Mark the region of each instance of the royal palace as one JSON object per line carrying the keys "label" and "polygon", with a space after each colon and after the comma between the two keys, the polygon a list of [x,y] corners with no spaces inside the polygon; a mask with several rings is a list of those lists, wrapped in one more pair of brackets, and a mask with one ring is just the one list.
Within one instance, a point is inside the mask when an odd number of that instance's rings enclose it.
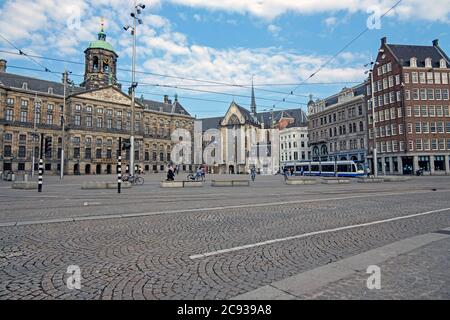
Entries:
{"label": "royal palace", "polygon": [[[41,139],[45,139],[44,166],[46,173],[60,173],[62,162],[64,174],[115,174],[118,151],[123,148],[119,144],[119,137],[124,141],[130,138],[131,125],[135,126],[135,160],[136,168],[148,172],[164,171],[171,160],[170,154],[174,144],[171,140],[171,134],[178,128],[193,132],[194,120],[183,107],[175,96],[173,101],[167,96],[160,102],[137,98],[135,105],[135,123],[132,124],[131,96],[123,91],[117,79],[117,64],[118,56],[112,46],[106,40],[106,35],[103,30],[98,35],[98,40],[92,42],[85,51],[85,70],[83,82],[78,86],[70,85],[69,73],[63,74],[61,82],[53,82],[14,74],[7,72],[7,61],[0,58],[0,151],[0,171],[29,172],[37,170],[40,154]],[[129,150],[124,150],[122,156],[124,165],[129,164]],[[186,164],[181,170],[191,170]],[[65,161],[60,161],[62,153]]]}

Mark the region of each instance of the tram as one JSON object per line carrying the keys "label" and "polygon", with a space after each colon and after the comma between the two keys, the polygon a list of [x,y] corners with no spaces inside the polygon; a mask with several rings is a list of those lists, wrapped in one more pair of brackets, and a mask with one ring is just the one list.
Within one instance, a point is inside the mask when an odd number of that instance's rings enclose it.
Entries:
{"label": "tram", "polygon": [[287,163],[282,167],[289,172],[293,170],[295,176],[313,176],[336,177],[359,177],[365,175],[365,171],[363,165],[360,163],[356,163],[353,161],[332,161],[328,162],[291,162]]}

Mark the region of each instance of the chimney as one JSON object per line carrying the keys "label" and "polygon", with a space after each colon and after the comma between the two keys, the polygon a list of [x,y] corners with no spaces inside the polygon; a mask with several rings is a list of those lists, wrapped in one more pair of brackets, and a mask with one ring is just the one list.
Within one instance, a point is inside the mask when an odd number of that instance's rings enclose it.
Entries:
{"label": "chimney", "polygon": [[387,44],[387,37],[383,37],[381,40],[381,44],[382,46],[386,44]]}
{"label": "chimney", "polygon": [[6,72],[7,66],[7,61],[3,59],[0,59],[0,72]]}
{"label": "chimney", "polygon": [[436,40],[432,40],[434,41],[432,42],[434,47],[440,46],[439,45],[439,39],[434,39]]}
{"label": "chimney", "polygon": [[168,95],[164,95],[164,102],[165,104],[169,104],[169,100]]}

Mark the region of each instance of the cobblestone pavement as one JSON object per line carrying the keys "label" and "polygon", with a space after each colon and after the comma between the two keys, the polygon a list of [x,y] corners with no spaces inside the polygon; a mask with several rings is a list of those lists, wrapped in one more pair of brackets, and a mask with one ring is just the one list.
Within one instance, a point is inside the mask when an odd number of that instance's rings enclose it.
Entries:
{"label": "cobblestone pavement", "polygon": [[299,297],[302,299],[352,299],[356,300],[361,299],[369,300],[394,299],[412,300],[421,299],[450,299],[450,239],[438,241],[406,254],[390,259],[384,263],[379,265],[381,272],[381,289],[367,289],[366,282],[369,275],[363,272],[361,272],[329,285],[321,289]]}
{"label": "cobblestone pavement", "polygon": [[[35,192],[11,190],[5,182],[0,183],[0,222],[34,220],[64,217],[172,210],[235,206],[231,208],[165,213],[124,219],[117,219],[35,224],[0,228],[0,299],[226,299],[302,272],[409,237],[450,227],[450,210],[428,215],[306,237],[217,255],[201,259],[190,259],[193,255],[322,230],[370,222],[450,207],[449,177],[427,177],[410,182],[375,185],[352,184],[336,186],[320,185],[304,187],[282,185],[280,177],[262,177],[249,188],[206,188],[193,190],[159,190],[157,177],[141,188],[134,188],[118,195],[112,191],[83,191],[79,189],[80,176],[61,184],[51,180],[41,196]],[[71,265],[79,265],[82,273],[82,290],[68,290],[66,268]],[[411,268],[406,261],[397,268]]]}

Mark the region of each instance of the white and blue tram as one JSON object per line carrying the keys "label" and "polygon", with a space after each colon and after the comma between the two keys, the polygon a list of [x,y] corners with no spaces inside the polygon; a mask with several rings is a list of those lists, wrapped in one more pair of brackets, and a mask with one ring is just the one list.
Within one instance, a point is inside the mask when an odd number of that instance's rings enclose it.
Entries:
{"label": "white and blue tram", "polygon": [[356,163],[353,161],[332,161],[328,162],[293,162],[287,163],[282,167],[289,172],[293,170],[296,176],[313,176],[336,177],[357,177],[365,175],[365,171],[363,165],[360,163]]}

